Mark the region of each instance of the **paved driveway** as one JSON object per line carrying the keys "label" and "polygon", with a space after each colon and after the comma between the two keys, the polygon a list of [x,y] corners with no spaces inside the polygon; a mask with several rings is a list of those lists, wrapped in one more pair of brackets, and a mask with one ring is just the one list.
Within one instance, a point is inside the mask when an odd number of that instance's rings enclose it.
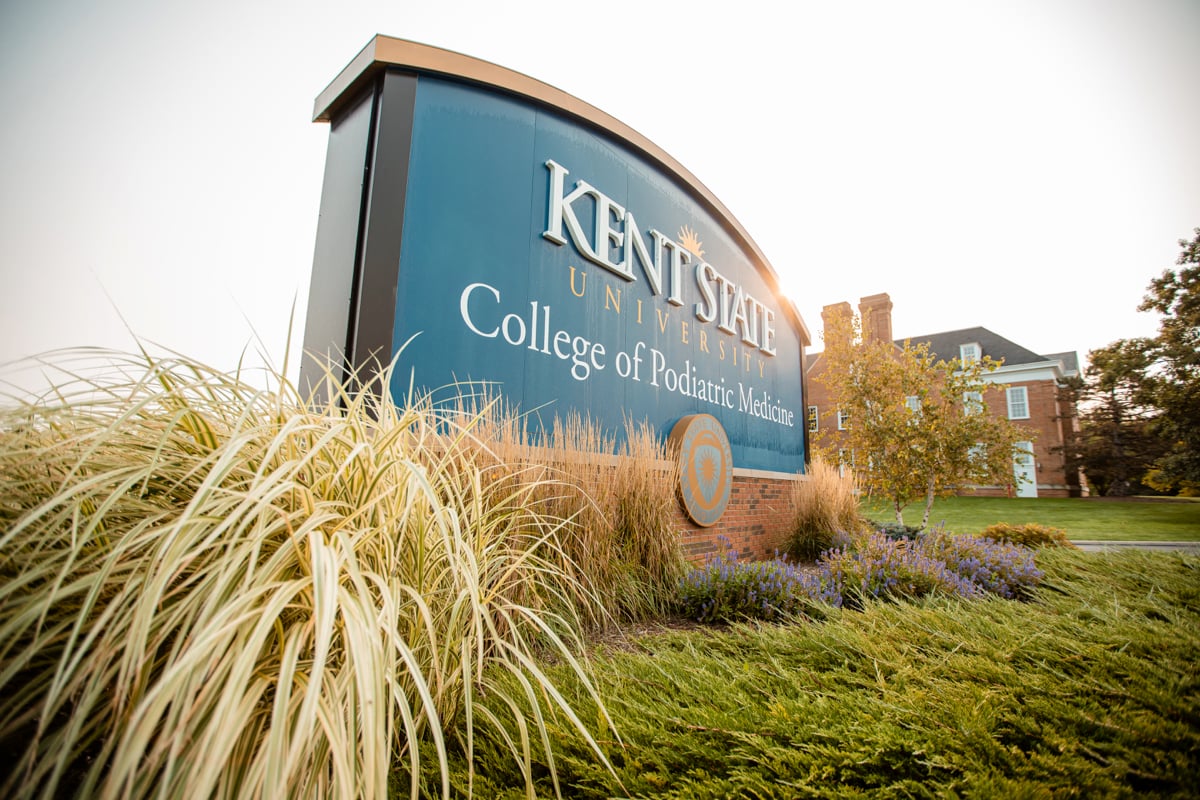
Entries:
{"label": "paved driveway", "polygon": [[1145,541],[1107,541],[1085,540],[1072,540],[1073,544],[1085,551],[1102,551],[1110,549],[1134,549],[1150,551],[1176,551],[1200,556],[1200,542],[1195,541],[1185,542]]}

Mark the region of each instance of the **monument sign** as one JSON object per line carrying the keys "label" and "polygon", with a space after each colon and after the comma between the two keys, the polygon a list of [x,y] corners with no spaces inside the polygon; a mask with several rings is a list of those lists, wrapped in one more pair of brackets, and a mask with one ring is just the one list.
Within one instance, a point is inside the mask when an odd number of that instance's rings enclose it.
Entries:
{"label": "monument sign", "polygon": [[[624,416],[649,419],[666,438],[681,419],[698,415],[708,418],[694,436],[724,440],[735,469],[794,475],[806,462],[802,367],[808,332],[759,248],[720,202],[677,162],[627,126],[551,86],[476,59],[406,41],[377,36],[317,100],[316,119],[331,126],[305,344],[307,350],[361,369],[399,354],[392,392],[397,399],[414,387],[423,392],[481,380],[516,407],[546,421],[576,410],[614,432],[622,429]],[[772,191],[769,173],[763,172],[763,191]]]}

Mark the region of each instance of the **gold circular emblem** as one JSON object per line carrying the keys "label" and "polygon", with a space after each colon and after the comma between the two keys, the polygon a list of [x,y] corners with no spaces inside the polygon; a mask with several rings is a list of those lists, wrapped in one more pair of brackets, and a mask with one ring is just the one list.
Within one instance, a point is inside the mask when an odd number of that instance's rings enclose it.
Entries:
{"label": "gold circular emblem", "polygon": [[671,444],[678,447],[681,465],[679,490],[682,504],[690,519],[702,527],[710,527],[718,522],[725,510],[731,495],[733,466],[730,445],[723,427],[716,418],[708,414],[694,414],[682,418],[674,426],[670,435]]}

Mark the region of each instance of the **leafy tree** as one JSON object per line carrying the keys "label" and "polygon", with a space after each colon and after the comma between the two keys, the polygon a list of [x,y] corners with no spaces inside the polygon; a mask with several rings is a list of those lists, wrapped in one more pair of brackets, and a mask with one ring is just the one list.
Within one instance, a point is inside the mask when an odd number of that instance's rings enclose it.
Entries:
{"label": "leafy tree", "polygon": [[935,360],[926,343],[899,346],[887,341],[862,341],[860,322],[850,314],[829,321],[825,335],[824,370],[818,378],[828,390],[834,407],[850,416],[844,432],[831,431],[823,425],[817,444],[831,458],[836,457],[838,448],[852,453],[860,486],[870,495],[889,500],[899,524],[903,524],[903,509],[920,498],[926,502],[921,527],[926,527],[935,497],[947,495],[963,485],[986,483],[1013,484],[1013,455],[1017,441],[1032,439],[1032,433],[987,412],[986,394],[1004,388],[985,381],[984,375],[1000,365],[988,358],[968,364]]}

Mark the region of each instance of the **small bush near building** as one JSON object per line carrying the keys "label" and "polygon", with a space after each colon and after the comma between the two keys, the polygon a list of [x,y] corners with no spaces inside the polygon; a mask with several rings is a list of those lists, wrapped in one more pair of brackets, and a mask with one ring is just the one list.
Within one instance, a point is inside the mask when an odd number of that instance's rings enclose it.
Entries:
{"label": "small bush near building", "polygon": [[1017,599],[1027,597],[1033,588],[1037,586],[1043,575],[1035,565],[1033,553],[1027,548],[1007,542],[1000,542],[977,536],[956,536],[940,530],[936,530],[917,540],[919,548],[927,557],[944,563],[950,571],[987,593],[994,594],[1007,599]]}
{"label": "small bush near building", "polygon": [[1075,547],[1068,539],[1065,531],[1060,528],[1033,523],[1017,525],[1006,523],[997,523],[984,528],[979,535],[988,539],[1036,548],[1041,547]]}
{"label": "small bush near building", "polygon": [[922,528],[895,522],[887,522],[885,523],[868,520],[867,525],[870,529],[881,534],[890,539],[907,539],[912,538],[921,532]]}
{"label": "small bush near building", "polygon": [[868,599],[915,598],[935,593],[971,597],[982,593],[972,581],[956,573],[943,562],[925,552],[917,540],[912,541],[892,539],[881,533],[872,533],[849,546],[829,551],[819,564],[823,581],[835,591],[841,605],[858,608]]}

